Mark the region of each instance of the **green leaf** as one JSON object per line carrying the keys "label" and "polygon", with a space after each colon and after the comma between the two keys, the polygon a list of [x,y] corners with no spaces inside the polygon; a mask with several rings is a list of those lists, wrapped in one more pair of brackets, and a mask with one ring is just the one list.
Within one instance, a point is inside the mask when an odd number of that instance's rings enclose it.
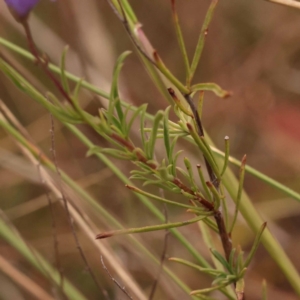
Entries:
{"label": "green leaf", "polygon": [[110,94],[110,99],[107,116],[110,123],[115,107],[119,118],[122,124],[123,117],[123,113],[119,98],[118,87],[118,81],[119,77],[124,61],[126,58],[131,52],[130,51],[126,51],[120,55],[115,65],[113,73],[113,77],[112,82]]}
{"label": "green leaf", "polygon": [[238,251],[237,262],[236,267],[238,272],[236,273],[239,273],[244,267],[243,268],[244,264],[243,255],[244,253],[240,247],[238,247]]}
{"label": "green leaf", "polygon": [[233,248],[231,251],[229,258],[229,265],[231,266],[231,270],[234,270],[235,262],[235,258],[236,248]]}
{"label": "green leaf", "polygon": [[204,47],[205,39],[206,36],[208,31],[208,27],[212,19],[214,11],[218,2],[218,0],[213,0],[206,14],[206,16],[202,26],[201,33],[200,33],[196,48],[190,69],[189,82],[191,82],[198,65]]}
{"label": "green leaf", "polygon": [[180,207],[188,209],[192,208],[196,210],[197,210],[197,208],[192,206],[169,200],[166,199],[153,194],[149,193],[137,188],[137,187],[127,185],[126,187],[136,193],[140,194],[157,201],[171,205]]}
{"label": "green leaf", "polygon": [[132,175],[136,175],[137,174],[145,177],[151,175],[152,175],[152,171],[140,170],[134,170],[130,171],[131,176]]}
{"label": "green leaf", "polygon": [[228,274],[223,272],[223,273],[219,275],[213,280],[212,285],[218,285],[226,283],[228,283],[228,277],[227,279]]}
{"label": "green leaf", "polygon": [[188,172],[189,176],[189,181],[191,185],[191,189],[195,192],[198,191],[198,188],[195,181],[194,175],[192,170],[192,166],[188,158],[186,156],[184,159],[184,163]]}
{"label": "green leaf", "polygon": [[169,88],[168,91],[173,100],[175,105],[174,106],[174,111],[179,118],[179,119],[183,119],[185,118],[181,117],[181,113],[185,114],[185,115],[190,117],[193,118],[193,115],[190,109],[185,102],[183,104],[182,102],[177,96],[175,92],[172,88]]}
{"label": "green leaf", "polygon": [[210,228],[215,232],[218,234],[219,234],[219,230],[217,225],[212,219],[208,218],[206,219],[204,219],[203,222]]}
{"label": "green leaf", "polygon": [[[125,135],[126,137],[130,135],[129,134],[131,130],[131,128],[134,122],[138,116],[139,115],[141,114],[141,116],[143,119],[148,105],[149,104],[145,103],[135,110],[128,123],[126,127]],[[142,137],[144,133],[142,131],[141,133]]]}
{"label": "green leaf", "polygon": [[214,205],[214,209],[217,210],[220,208],[222,197],[219,193],[215,186],[209,181],[205,183],[211,192],[213,196]]}
{"label": "green leaf", "polygon": [[123,151],[111,148],[106,148],[94,147],[90,149],[89,149],[87,153],[87,156],[96,155],[94,154],[100,153],[114,157],[118,159],[125,160],[131,160],[133,159],[133,155],[131,153],[127,153]]}
{"label": "green leaf", "polygon": [[62,85],[65,91],[69,96],[70,94],[70,90],[67,77],[66,78],[65,69],[66,55],[68,51],[69,47],[70,46],[65,46],[64,50],[63,51],[60,64],[61,74],[61,79]]}
{"label": "green leaf", "polygon": [[186,179],[188,181],[190,181],[189,176],[189,174],[184,170],[180,167],[177,166],[176,169],[176,171],[180,172]]}
{"label": "green leaf", "polygon": [[169,164],[170,163],[172,163],[172,160],[171,156],[172,156],[170,143],[169,126],[169,112],[171,107],[169,106],[166,110],[164,114],[164,125],[163,132],[164,143]]}
{"label": "green leaf", "polygon": [[206,274],[214,276],[214,277],[223,274],[226,276],[226,274],[222,271],[210,268],[204,268],[196,264],[195,264],[183,259],[172,257],[167,260],[179,263],[188,267],[190,267]]}
{"label": "green leaf", "polygon": [[225,282],[225,283],[211,287],[212,288],[208,288],[197,290],[193,290],[195,291],[190,292],[190,295],[195,295],[200,294],[209,293],[216,290],[220,290],[221,289],[231,283],[229,282]]}
{"label": "green leaf", "polygon": [[186,123],[189,132],[192,137],[197,145],[199,149],[202,153],[212,168],[214,172],[217,176],[218,178],[219,171],[218,166],[212,154],[210,149],[207,148],[209,147],[207,144],[204,138],[201,138],[196,131],[194,127],[190,123]]}
{"label": "green leaf", "polygon": [[221,178],[224,174],[227,168],[229,159],[230,146],[229,137],[227,136],[226,135],[224,139],[225,143],[225,153],[224,162],[222,170],[220,174],[220,176]]}
{"label": "green leaf", "polygon": [[244,155],[244,156],[241,163],[239,178],[239,185],[236,202],[234,215],[231,227],[229,231],[231,234],[232,232],[234,227],[237,219],[237,216],[239,211],[240,203],[242,195],[243,189],[244,180],[245,172],[246,159],[246,155]]}
{"label": "green leaf", "polygon": [[197,169],[200,181],[202,186],[205,193],[206,199],[211,202],[213,202],[213,199],[211,194],[207,186],[206,181],[204,177],[204,175],[202,171],[202,168],[200,164],[198,164],[197,167]]}
{"label": "green leaf", "polygon": [[149,159],[152,159],[154,154],[155,143],[157,138],[157,134],[158,128],[162,119],[164,115],[165,114],[161,111],[158,111],[156,115],[153,122],[152,132],[151,133],[148,141],[149,142],[144,145],[147,147],[147,151],[146,151],[148,160]]}
{"label": "green leaf", "polygon": [[173,0],[172,3],[172,14],[175,28],[177,39],[183,58],[186,71],[186,76],[187,80],[188,80],[190,69],[190,65],[186,49],[185,44],[182,33],[175,5],[175,0]]}
{"label": "green leaf", "polygon": [[146,152],[146,145],[145,132],[144,128],[145,124],[145,113],[143,113],[141,114],[140,125],[141,139],[143,148]]}
{"label": "green leaf", "polygon": [[[184,150],[179,150],[174,156],[172,159],[173,160],[172,165],[172,172],[173,176],[177,177],[176,176],[176,170],[177,160],[179,156],[183,151]],[[176,139],[177,141],[177,138]],[[171,148],[172,150],[172,147]]]}
{"label": "green leaf", "polygon": [[190,92],[188,88],[183,85],[170,71],[165,65],[159,56],[157,52],[157,51],[154,50],[153,55],[154,61],[156,66],[161,72],[180,92],[184,94],[188,94]]}
{"label": "green leaf", "polygon": [[73,100],[76,102],[78,102],[78,100],[80,89],[81,88],[83,83],[83,79],[82,78],[78,81],[77,82],[73,92]]}
{"label": "green leaf", "polygon": [[166,181],[172,181],[174,178],[174,176],[169,173],[169,169],[167,167],[163,167],[161,165],[158,169],[158,171],[160,175],[161,178]]}
{"label": "green leaf", "polygon": [[99,239],[105,238],[118,235],[131,234],[138,233],[142,233],[154,231],[169,229],[189,225],[199,221],[206,217],[200,216],[202,217],[197,217],[186,221],[171,223],[167,223],[159,225],[140,227],[141,228],[136,228],[124,229],[107,232],[102,233],[97,235],[96,238]]}
{"label": "green leaf", "polygon": [[199,99],[197,107],[197,111],[200,118],[200,119],[202,118],[202,114],[204,101],[204,91],[200,91],[199,95]]}
{"label": "green leaf", "polygon": [[258,233],[257,234],[252,247],[248,256],[246,259],[243,267],[246,268],[248,267],[255,254],[258,247],[263,233],[265,228],[266,228],[267,223],[265,221],[261,227]]}
{"label": "green leaf", "polygon": [[218,261],[230,272],[232,272],[231,266],[229,264],[226,260],[218,251],[214,249],[210,249],[211,252]]}
{"label": "green leaf", "polygon": [[191,87],[192,92],[201,91],[210,91],[217,95],[218,97],[225,98],[229,96],[230,96],[230,94],[229,92],[224,90],[218,85],[214,83],[198,83],[200,84],[196,84]]}
{"label": "green leaf", "polygon": [[123,137],[123,130],[121,122],[114,116],[112,116],[111,121],[113,125],[111,125],[111,127],[112,129],[114,125],[118,130],[117,131],[119,135]]}
{"label": "green leaf", "polygon": [[164,184],[164,180],[160,179],[156,179],[158,180],[148,180],[143,183],[143,186],[152,185],[156,185],[163,186]]}

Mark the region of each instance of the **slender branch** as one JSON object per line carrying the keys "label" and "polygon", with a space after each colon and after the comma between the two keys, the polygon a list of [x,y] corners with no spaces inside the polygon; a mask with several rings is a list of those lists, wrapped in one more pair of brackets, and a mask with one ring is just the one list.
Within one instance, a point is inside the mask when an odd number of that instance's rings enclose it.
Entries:
{"label": "slender branch", "polygon": [[[226,259],[229,260],[229,258],[232,248],[232,243],[229,235],[226,228],[223,216],[219,210],[214,210],[214,217],[216,221],[219,230],[219,234],[222,242],[222,244]],[[184,97],[189,105],[193,114],[197,130],[199,136],[202,137],[204,136],[204,132],[201,120],[196,107],[192,100],[190,95],[184,95]],[[205,157],[204,158],[204,159],[206,166],[210,179],[211,182],[215,187],[217,190],[219,187],[219,181],[216,176],[211,166]],[[200,202],[204,205],[203,198]]]}
{"label": "slender branch", "polygon": [[58,90],[61,94],[74,109],[76,110],[76,108],[72,100],[59,81],[50,71],[48,67],[48,60],[46,59],[41,58],[38,51],[33,39],[31,31],[28,23],[26,19],[20,23],[23,25],[26,35],[28,43],[29,48],[31,52],[35,58],[37,62],[42,68],[44,72],[54,84]]}
{"label": "slender branch", "polygon": [[61,264],[60,257],[59,248],[59,244],[57,234],[57,229],[55,215],[53,207],[53,203],[49,193],[48,190],[47,186],[44,179],[43,178],[40,169],[40,160],[39,158],[39,163],[37,167],[39,176],[42,184],[43,185],[45,186],[45,194],[48,202],[48,206],[50,211],[51,219],[52,234],[53,240],[53,245],[55,257],[55,261],[56,269],[58,270],[59,274],[59,280],[60,284],[59,285],[61,290],[63,291],[64,276],[63,271]]}
{"label": "slender branch", "polygon": [[101,261],[103,268],[107,273],[110,278],[116,285],[129,299],[133,300],[133,299],[130,295],[126,290],[124,286],[122,287],[120,283],[111,275],[104,262],[103,257],[101,254]]}
{"label": "slender branch", "polygon": [[[95,275],[92,270],[86,257],[83,250],[78,237],[75,226],[74,221],[69,210],[68,201],[63,191],[62,183],[62,179],[60,170],[58,166],[56,154],[55,140],[54,131],[50,131],[51,133],[51,148],[53,163],[54,165],[59,178],[58,183],[58,187],[60,191],[64,206],[67,217],[72,234],[77,248],[80,255],[85,265],[85,267],[87,271],[90,275],[95,284],[107,300],[108,298],[109,300],[107,291],[103,288],[102,288],[100,284],[97,280]],[[54,124],[52,114],[51,116],[51,123],[53,129]]]}
{"label": "slender branch", "polygon": [[[163,246],[163,250],[161,256],[159,268],[154,282],[149,296],[149,300],[151,300],[155,297],[154,296],[157,286],[160,277],[163,270],[164,261],[165,261],[168,243],[169,231],[167,230],[166,229],[165,234]],[[168,219],[169,219],[168,215],[168,211],[165,202],[163,206],[165,218],[165,223],[168,223]],[[159,190],[161,198],[165,198],[164,192],[163,189],[160,188]]]}

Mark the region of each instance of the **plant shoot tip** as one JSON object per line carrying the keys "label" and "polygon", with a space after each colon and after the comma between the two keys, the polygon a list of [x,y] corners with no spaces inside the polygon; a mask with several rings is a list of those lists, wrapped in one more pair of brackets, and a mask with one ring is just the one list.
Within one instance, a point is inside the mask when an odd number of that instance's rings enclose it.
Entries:
{"label": "plant shoot tip", "polygon": [[103,233],[96,235],[96,238],[94,239],[102,239],[107,238],[113,236],[113,234],[108,232],[107,233]]}

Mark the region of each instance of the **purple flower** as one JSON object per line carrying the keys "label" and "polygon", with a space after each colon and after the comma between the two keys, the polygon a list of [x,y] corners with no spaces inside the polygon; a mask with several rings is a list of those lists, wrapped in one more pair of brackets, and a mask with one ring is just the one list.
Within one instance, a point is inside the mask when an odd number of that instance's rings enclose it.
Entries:
{"label": "purple flower", "polygon": [[23,16],[27,15],[30,11],[39,1],[40,0],[5,0],[6,4],[18,14],[18,15]]}
{"label": "purple flower", "polygon": [[40,0],[5,0],[6,3],[13,15],[18,21],[20,21],[27,18],[28,15],[31,10],[39,1]]}

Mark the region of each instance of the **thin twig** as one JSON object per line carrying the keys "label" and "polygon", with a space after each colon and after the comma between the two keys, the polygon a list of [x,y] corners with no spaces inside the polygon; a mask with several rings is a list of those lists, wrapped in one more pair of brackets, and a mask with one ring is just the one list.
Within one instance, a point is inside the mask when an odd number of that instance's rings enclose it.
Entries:
{"label": "thin twig", "polygon": [[26,19],[24,21],[20,23],[23,25],[26,35],[28,43],[29,48],[31,52],[35,58],[37,62],[42,68],[45,73],[54,84],[58,90],[68,103],[76,110],[76,108],[72,100],[59,81],[52,73],[49,69],[48,66],[48,60],[46,59],[41,58],[38,51],[33,39],[31,31],[28,23]]}
{"label": "thin twig", "polygon": [[112,276],[104,263],[103,257],[101,254],[100,259],[101,257],[101,261],[103,268],[107,273],[110,278],[117,286],[129,299],[133,300],[133,299],[130,295],[126,290],[124,286],[122,287],[120,283]]}
{"label": "thin twig", "polygon": [[[60,191],[62,198],[65,210],[69,224],[76,246],[81,257],[85,265],[86,270],[90,275],[95,284],[101,292],[106,297],[104,298],[109,299],[107,291],[103,288],[101,286],[97,280],[95,275],[92,270],[85,255],[80,243],[78,236],[76,232],[74,221],[70,213],[68,205],[68,201],[63,191],[61,175],[58,165],[57,161],[56,152],[54,131],[51,131],[51,146],[53,162],[57,173],[59,177],[58,183],[58,187]],[[51,122],[52,126],[54,126],[54,122],[51,114]]]}
{"label": "thin twig", "polygon": [[[196,125],[198,134],[200,137],[204,137],[204,131],[201,119],[198,112],[196,107],[190,95],[184,95],[184,97],[186,100],[191,109]],[[218,190],[219,187],[219,181],[214,173],[212,168],[206,158],[204,157],[205,164],[211,181]]]}
{"label": "thin twig", "polygon": [[[52,236],[53,238],[53,245],[55,257],[55,264],[60,276],[60,284],[59,284],[61,291],[63,291],[64,275],[63,270],[60,259],[58,236],[57,235],[57,229],[55,215],[52,200],[48,191],[48,188],[42,176],[40,169],[40,160],[39,158],[39,163],[37,166],[38,173],[42,184],[43,185],[45,186],[45,194],[47,199],[51,217]],[[53,123],[51,119],[51,124]],[[49,131],[52,131],[52,127],[51,130]]]}
{"label": "thin twig", "polygon": [[[42,262],[41,262],[39,257],[34,250],[33,250],[31,245],[24,239],[22,237],[19,232],[9,218],[7,218],[6,213],[5,215],[1,209],[0,211],[0,218],[4,220],[4,222],[8,224],[10,227],[20,239],[21,239],[31,252],[32,254],[35,258],[37,262],[40,269],[51,282],[55,282],[52,277],[46,270],[44,267]],[[15,117],[9,110],[2,100],[0,98],[0,112],[1,110],[0,118],[4,118],[6,121],[6,119],[13,123],[13,125],[17,127],[20,132],[24,133],[26,137],[30,137],[27,131],[22,127],[19,121]],[[26,153],[26,149],[21,146],[21,150]]]}
{"label": "thin twig", "polygon": [[[163,266],[166,256],[167,248],[168,244],[169,230],[166,230],[165,233],[164,239],[163,250],[161,256],[159,268],[154,282],[149,296],[149,300],[152,300],[154,297],[155,292],[161,275],[162,274]],[[164,209],[165,223],[168,223],[169,218],[168,217],[168,212],[166,204],[164,203],[163,207]],[[160,188],[159,190],[161,198],[165,198],[164,192],[163,189]]]}
{"label": "thin twig", "polygon": [[[51,146],[53,161],[55,168],[60,180],[59,179],[58,185],[62,198],[65,210],[69,223],[77,248],[82,259],[85,265],[87,271],[90,275],[98,288],[108,300],[108,295],[106,290],[101,287],[96,278],[89,264],[81,246],[76,231],[73,219],[69,211],[68,202],[63,191],[61,180],[61,174],[57,163],[55,149],[55,143],[54,132],[51,131]],[[24,28],[28,42],[29,48],[32,53],[46,74],[52,81],[55,85],[58,90],[74,109],[77,110],[72,100],[61,84],[49,70],[48,67],[48,61],[41,58],[37,49],[34,42],[28,22],[25,20],[21,22]],[[51,123],[53,127],[54,125],[52,115],[51,116]]]}

